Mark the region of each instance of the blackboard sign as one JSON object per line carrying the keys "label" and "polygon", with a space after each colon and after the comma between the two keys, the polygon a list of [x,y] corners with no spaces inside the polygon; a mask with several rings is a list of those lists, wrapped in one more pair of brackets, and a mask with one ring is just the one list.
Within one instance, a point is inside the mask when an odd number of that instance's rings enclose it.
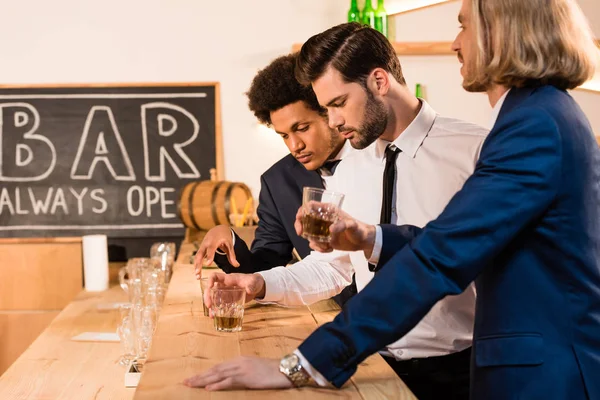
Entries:
{"label": "blackboard sign", "polygon": [[72,87],[0,87],[0,237],[66,236],[104,233],[111,237],[150,237],[183,235],[184,229],[177,215],[177,201],[180,189],[190,181],[210,179],[210,169],[218,167],[221,160],[218,84],[192,84]]}

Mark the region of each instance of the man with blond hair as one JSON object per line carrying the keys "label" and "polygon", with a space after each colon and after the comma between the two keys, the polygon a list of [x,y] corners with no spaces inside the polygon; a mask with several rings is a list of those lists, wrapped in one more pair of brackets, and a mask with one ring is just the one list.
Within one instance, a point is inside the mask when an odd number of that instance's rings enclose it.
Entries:
{"label": "man with blond hair", "polygon": [[[475,280],[478,291],[473,342],[470,399],[600,399],[600,184],[600,152],[586,117],[566,91],[592,78],[599,54],[587,24],[575,0],[463,0],[460,16],[461,29],[453,46],[461,62],[465,90],[486,92],[494,112],[495,123],[484,144],[475,171],[436,220],[430,222],[416,238],[403,247],[401,227],[365,224],[347,215],[331,225],[332,238],[330,244],[311,243],[312,249],[362,251],[372,264],[380,268],[372,281],[348,303],[335,320],[318,328],[292,355],[284,357],[279,373],[269,362],[235,361],[208,371],[198,380],[223,383],[219,387],[283,388],[310,377],[319,383],[340,387],[352,376],[360,362],[386,344],[407,334],[435,303],[446,296],[459,294]],[[298,64],[300,75],[309,76],[320,103],[330,95],[324,91],[322,77],[344,54],[344,47],[353,45],[352,37],[324,56],[316,50],[329,39],[326,32],[309,40],[302,48]],[[302,232],[297,216],[297,232]]]}

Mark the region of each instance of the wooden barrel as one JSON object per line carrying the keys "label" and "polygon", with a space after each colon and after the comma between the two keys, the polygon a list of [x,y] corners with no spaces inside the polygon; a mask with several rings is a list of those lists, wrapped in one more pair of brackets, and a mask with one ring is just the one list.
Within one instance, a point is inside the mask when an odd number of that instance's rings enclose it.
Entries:
{"label": "wooden barrel", "polygon": [[199,230],[208,230],[218,225],[224,224],[230,225],[229,215],[233,213],[241,216],[244,212],[247,202],[249,201],[248,213],[247,218],[250,218],[254,210],[251,191],[245,184],[237,182],[219,181],[211,181],[208,180],[189,183],[183,187],[180,193],[178,204],[178,216],[187,227]]}

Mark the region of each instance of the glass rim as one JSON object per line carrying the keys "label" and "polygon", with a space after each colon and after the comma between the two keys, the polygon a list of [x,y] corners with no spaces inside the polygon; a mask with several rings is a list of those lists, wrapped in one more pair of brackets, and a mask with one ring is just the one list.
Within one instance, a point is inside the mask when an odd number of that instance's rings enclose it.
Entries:
{"label": "glass rim", "polygon": [[325,189],[314,187],[305,186],[304,188],[303,186],[303,193],[307,191],[310,191],[323,194],[327,193],[328,195],[344,197],[345,195],[343,193],[326,189]]}
{"label": "glass rim", "polygon": [[213,291],[217,291],[236,292],[244,292],[245,294],[245,289],[241,287],[233,286],[214,286],[210,288],[211,292]]}

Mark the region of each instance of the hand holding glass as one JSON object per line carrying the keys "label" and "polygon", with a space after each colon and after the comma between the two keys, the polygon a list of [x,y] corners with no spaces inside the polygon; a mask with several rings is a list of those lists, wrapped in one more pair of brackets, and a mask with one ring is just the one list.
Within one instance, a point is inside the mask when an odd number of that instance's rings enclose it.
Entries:
{"label": "hand holding glass", "polygon": [[303,196],[302,237],[309,240],[319,242],[329,242],[331,237],[329,228],[336,220],[344,198],[344,194],[317,188],[305,187],[303,190]]}

